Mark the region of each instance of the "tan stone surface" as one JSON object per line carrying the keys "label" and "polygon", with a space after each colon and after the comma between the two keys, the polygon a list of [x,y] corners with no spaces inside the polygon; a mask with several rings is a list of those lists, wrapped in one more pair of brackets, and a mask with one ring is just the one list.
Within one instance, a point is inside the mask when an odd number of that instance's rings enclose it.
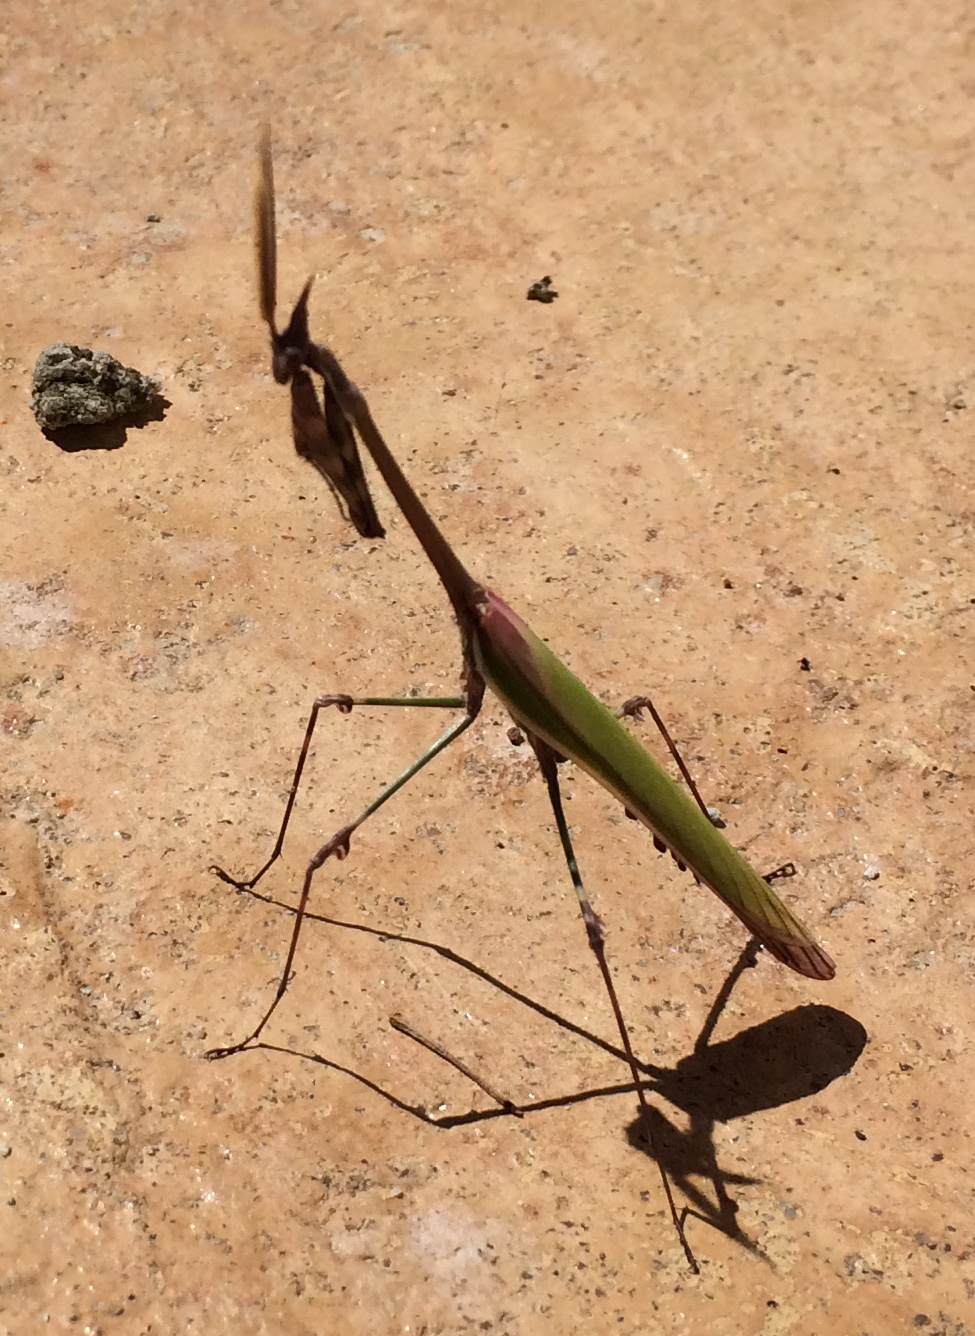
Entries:
{"label": "tan stone surface", "polygon": [[[6,1333],[672,1332],[727,1336],[970,1332],[975,1324],[972,1195],[973,770],[972,523],[973,28],[966,5],[483,4],[57,4],[7,0],[0,49],[3,133],[0,502],[3,798],[0,1329]],[[636,1105],[619,1061],[431,947],[310,923],[292,989],[268,1037],[283,1048],[208,1065],[203,1051],[245,1032],[272,989],[292,920],[283,909],[238,897],[206,871],[213,860],[247,872],[268,852],[311,698],[322,689],[452,691],[458,650],[442,592],[377,482],[387,542],[358,542],[288,443],[286,394],[271,382],[253,286],[249,209],[258,123],[275,123],[283,301],[315,270],[314,330],[336,348],[456,546],[608,702],[651,689],[735,840],[764,868],[794,858],[802,874],[782,888],[837,958],[836,982],[814,987],[765,958],[737,984],[697,1072],[697,1112],[675,1081],[744,942],[737,921],[675,870],[591,782],[566,771],[571,817],[640,1054],[658,1067],[679,1198],[714,1214],[713,1154],[743,1236],[691,1220],[702,1276],[690,1276],[669,1228],[654,1165],[628,1140]],[[318,911],[446,947],[590,1033],[612,1039],[613,1024],[580,928],[542,788],[493,705],[463,743],[385,809],[316,884]],[[88,344],[162,379],[171,408],[116,448],[66,453],[41,435],[28,411],[29,370],[42,346],[59,339]],[[268,894],[293,904],[307,854],[436,733],[437,718],[367,712],[325,719],[285,860],[267,880]],[[536,1109],[520,1121],[490,1115],[490,1100],[386,1023],[399,1010]],[[850,1072],[811,1094],[809,1071],[835,1070],[861,1024],[870,1040]],[[527,284],[550,272],[561,297],[550,307],[524,301]],[[431,1127],[390,1101],[427,1106],[448,1125]]]}

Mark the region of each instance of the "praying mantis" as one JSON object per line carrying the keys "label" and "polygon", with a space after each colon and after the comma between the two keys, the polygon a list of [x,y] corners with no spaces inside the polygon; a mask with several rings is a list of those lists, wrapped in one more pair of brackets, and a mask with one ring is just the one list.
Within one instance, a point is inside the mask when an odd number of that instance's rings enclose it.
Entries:
{"label": "praying mantis", "polygon": [[[252,890],[280,855],[319,713],[334,705],[342,714],[363,706],[448,709],[463,711],[438,739],[318,850],[307,865],[286,960],[275,995],[254,1030],[243,1041],[207,1052],[208,1059],[223,1058],[255,1045],[287,990],[314,875],[333,856],[341,860],[349,853],[352,837],[365,821],[475,722],[489,687],[532,746],[548,791],[557,830],[588,938],[610,1000],[643,1115],[650,1111],[606,957],[604,924],[591,906],[574,853],[559,788],[558,765],[571,759],[621,802],[627,814],[648,828],[656,846],[716,894],[775,958],[809,979],[826,981],[836,973],[832,960],[770,886],[716,828],[656,711],[646,698],[635,698],[615,713],[594,696],[498,595],[477,582],[467,571],[400,468],[373,419],[366,400],[330,350],[309,340],[307,307],[312,280],[305,284],[287,328],[279,334],[275,323],[276,261],[273,178],[269,130],[265,130],[260,146],[260,175],[255,206],[261,311],[271,335],[273,373],[278,383],[291,383],[293,432],[298,453],[313,462],[348,506],[351,520],[364,537],[384,536],[369,493],[355,441],[356,432],[444,586],[460,631],[462,695],[447,697],[358,697],[342,694],[320,695],[313,704],[278,836],[268,861],[248,880],[242,882],[216,866],[212,872],[242,892]],[[621,722],[622,715],[639,716],[642,706],[650,708],[694,795],[690,798]],[[665,1175],[661,1170],[672,1219],[690,1265],[697,1269]],[[322,378],[324,397],[323,412],[309,370]]]}

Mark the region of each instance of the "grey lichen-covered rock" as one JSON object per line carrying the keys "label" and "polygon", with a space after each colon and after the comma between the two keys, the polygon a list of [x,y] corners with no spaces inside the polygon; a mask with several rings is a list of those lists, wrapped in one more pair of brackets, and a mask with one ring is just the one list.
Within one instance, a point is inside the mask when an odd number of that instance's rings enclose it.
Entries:
{"label": "grey lichen-covered rock", "polygon": [[106,352],[87,349],[59,342],[50,345],[41,352],[34,369],[31,408],[41,428],[49,430],[71,425],[96,425],[130,417],[147,407],[159,394],[160,384],[151,378],[124,366]]}

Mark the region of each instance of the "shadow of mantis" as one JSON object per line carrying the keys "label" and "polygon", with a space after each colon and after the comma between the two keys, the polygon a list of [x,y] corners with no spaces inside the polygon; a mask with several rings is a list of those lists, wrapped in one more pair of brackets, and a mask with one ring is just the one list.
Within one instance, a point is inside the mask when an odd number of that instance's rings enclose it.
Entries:
{"label": "shadow of mantis", "polygon": [[[659,1096],[688,1117],[689,1127],[683,1132],[657,1108],[652,1108],[655,1151],[689,1204],[682,1209],[682,1224],[689,1216],[711,1226],[756,1256],[769,1260],[760,1245],[743,1231],[737,1221],[738,1207],[728,1188],[757,1185],[761,1179],[721,1169],[714,1141],[715,1126],[809,1097],[852,1070],[868,1039],[865,1029],[855,1018],[831,1006],[812,1004],[801,1006],[712,1044],[712,1037],[740,977],[757,963],[760,945],[753,940],[744,948],[716,996],[691,1052],[670,1069],[636,1059],[645,1093]],[[558,1108],[635,1093],[632,1080],[554,1095],[524,1105],[498,1093],[462,1062],[400,1022],[392,1027],[419,1041],[488,1092],[496,1107],[439,1117],[422,1105],[412,1104],[365,1075],[314,1052],[302,1051],[261,1040],[254,1047],[299,1058],[353,1079],[399,1111],[445,1132],[508,1116],[535,1117]],[[621,1047],[559,1013],[449,947],[418,936],[394,932],[317,913],[307,913],[308,920],[429,951],[464,970],[566,1032],[627,1065],[627,1055]],[[645,1155],[649,1153],[639,1116],[626,1129],[630,1144]],[[251,889],[248,894],[270,906],[294,912],[293,907]],[[696,1184],[695,1179],[710,1183],[710,1194]]]}

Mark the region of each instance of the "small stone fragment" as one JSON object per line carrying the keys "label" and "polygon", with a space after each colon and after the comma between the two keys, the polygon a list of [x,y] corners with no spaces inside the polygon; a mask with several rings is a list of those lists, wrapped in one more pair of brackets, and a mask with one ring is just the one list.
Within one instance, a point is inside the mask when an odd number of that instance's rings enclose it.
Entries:
{"label": "small stone fragment", "polygon": [[531,301],[537,301],[544,304],[550,304],[560,295],[552,286],[552,276],[546,275],[540,280],[533,282],[530,286],[527,293],[527,299]]}
{"label": "small stone fragment", "polygon": [[71,425],[96,425],[131,417],[147,407],[158,395],[161,386],[157,381],[121,364],[107,352],[87,349],[59,342],[50,345],[41,352],[34,369],[31,409],[41,429],[51,430]]}

